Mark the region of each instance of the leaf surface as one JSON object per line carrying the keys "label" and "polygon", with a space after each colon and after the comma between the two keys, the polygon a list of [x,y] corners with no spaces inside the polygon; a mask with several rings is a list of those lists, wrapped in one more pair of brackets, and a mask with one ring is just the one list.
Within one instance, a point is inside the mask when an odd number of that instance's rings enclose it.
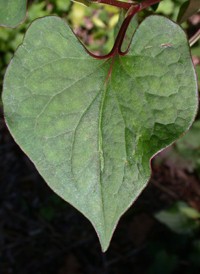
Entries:
{"label": "leaf surface", "polygon": [[27,31],[23,44],[19,47],[7,70],[4,82],[3,102],[5,115],[8,126],[16,141],[30,158],[49,185],[54,191],[84,214],[91,222],[97,231],[103,250],[107,249],[114,230],[120,217],[136,199],[146,185],[150,177],[150,160],[154,154],[170,144],[184,133],[190,126],[195,116],[197,109],[197,86],[195,73],[190,56],[187,39],[182,29],[176,24],[161,16],[151,16],[143,21],[135,33],[128,54],[124,57],[119,56],[106,60],[97,60],[88,55],[69,27],[60,19],[56,17],[48,17],[36,20]]}
{"label": "leaf surface", "polygon": [[0,26],[13,27],[17,26],[25,17],[26,13],[26,0],[0,0]]}

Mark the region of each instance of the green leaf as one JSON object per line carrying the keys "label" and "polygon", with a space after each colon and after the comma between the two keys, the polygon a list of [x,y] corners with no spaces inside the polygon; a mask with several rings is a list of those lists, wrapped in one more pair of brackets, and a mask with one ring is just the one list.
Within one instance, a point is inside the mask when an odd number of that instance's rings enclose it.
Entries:
{"label": "green leaf", "polygon": [[156,219],[157,219],[168,227],[173,231],[179,234],[190,234],[194,232],[198,227],[199,229],[199,222],[196,220],[200,217],[200,213],[197,210],[193,208],[188,206],[186,203],[182,202],[177,202],[169,208],[165,210],[161,211],[155,215]]}
{"label": "green leaf", "polygon": [[17,26],[25,17],[26,13],[26,0],[0,0],[0,26],[13,27]]}
{"label": "green leaf", "polygon": [[175,272],[177,265],[178,267],[179,262],[178,258],[175,254],[171,253],[170,254],[166,251],[163,249],[162,249],[153,254],[151,254],[153,259],[147,273],[150,274],[160,273],[165,274],[171,274]]}
{"label": "green leaf", "polygon": [[91,1],[89,0],[71,0],[72,2],[76,2],[85,6],[90,6],[91,5]]}
{"label": "green leaf", "polygon": [[189,0],[185,2],[184,2],[181,7],[179,12],[177,21],[180,23],[184,22],[185,21],[191,16],[197,12],[200,8],[200,1],[198,0]]}
{"label": "green leaf", "polygon": [[200,121],[196,120],[191,127],[189,132],[179,140],[176,143],[174,152],[177,153],[172,157],[177,160],[177,162],[183,166],[182,168],[189,171],[190,172],[200,173],[200,125]]}
{"label": "green leaf", "polygon": [[107,60],[98,60],[91,57],[85,50],[66,23],[56,17],[48,17],[36,20],[27,31],[23,44],[19,47],[7,70],[4,82],[3,102],[6,121],[11,132],[16,141],[29,156],[34,163],[40,173],[54,191],[84,214],[91,222],[97,231],[103,250],[107,249],[114,230],[121,216],[133,203],[146,185],[150,177],[150,159],[159,151],[170,144],[179,137],[189,128],[196,114],[198,102],[196,76],[190,56],[186,35],[180,27],[166,18],[159,16],[150,16],[142,22],[134,35],[128,55],[124,56],[116,56]]}

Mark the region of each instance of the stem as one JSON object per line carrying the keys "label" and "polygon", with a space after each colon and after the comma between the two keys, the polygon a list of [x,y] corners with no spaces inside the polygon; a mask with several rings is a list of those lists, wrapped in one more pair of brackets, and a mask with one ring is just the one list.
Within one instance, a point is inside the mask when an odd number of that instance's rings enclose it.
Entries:
{"label": "stem", "polygon": [[149,7],[152,5],[153,5],[161,1],[162,0],[144,0],[143,2],[139,3],[137,2],[139,1],[133,1],[130,3],[120,1],[116,0],[92,0],[90,1],[95,2],[103,4],[111,5],[116,7],[126,9],[124,10],[129,10],[130,7],[135,6],[140,4],[141,6],[141,10]]}
{"label": "stem", "polygon": [[136,14],[140,9],[140,4],[138,4],[138,5],[133,8],[134,7],[131,7],[127,15],[127,16],[123,22],[119,31],[112,49],[108,54],[101,56],[96,55],[92,53],[87,50],[88,53],[93,57],[97,59],[105,59],[110,58],[114,56],[118,53],[120,53],[120,48],[122,44],[126,31],[131,20],[135,13]]}
{"label": "stem", "polygon": [[119,43],[118,49],[118,53],[121,55],[125,55],[127,53],[128,49],[124,52],[121,51],[122,44],[125,36],[126,34],[126,32],[131,21],[133,17],[136,13],[140,11],[141,6],[139,3],[139,5],[134,8],[135,7],[130,8],[130,9],[127,16],[124,21],[120,29],[119,33],[119,35],[121,31],[121,39]]}
{"label": "stem", "polygon": [[130,3],[114,0],[94,0],[91,2],[96,2],[98,3],[110,5],[120,8],[127,10],[135,3]]}
{"label": "stem", "polygon": [[200,30],[199,30],[190,38],[189,43],[190,47],[192,47],[200,38]]}
{"label": "stem", "polygon": [[143,0],[145,1],[141,2],[141,10],[149,7],[162,1],[160,0]]}
{"label": "stem", "polygon": [[[162,0],[145,0],[142,2],[137,4],[133,3],[127,3],[115,0],[95,0],[94,2],[102,3],[116,6],[117,5],[123,5],[123,7],[121,8],[127,9],[128,5],[129,7],[126,17],[123,22],[116,38],[114,45],[112,49],[108,54],[101,56],[96,55],[90,52],[90,51],[86,49],[89,55],[90,55],[94,58],[99,59],[107,59],[113,57],[117,54],[121,55],[125,55],[128,51],[128,49],[124,52],[121,51],[121,47],[128,27],[134,15],[140,11],[148,7],[161,1]],[[127,8],[124,4],[128,4]]]}

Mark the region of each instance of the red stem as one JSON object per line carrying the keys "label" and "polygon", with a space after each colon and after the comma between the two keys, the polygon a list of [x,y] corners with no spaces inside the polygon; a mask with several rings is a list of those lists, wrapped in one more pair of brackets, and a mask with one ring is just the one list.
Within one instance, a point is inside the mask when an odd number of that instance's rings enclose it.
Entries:
{"label": "red stem", "polygon": [[127,28],[133,16],[138,12],[140,8],[140,4],[139,4],[135,7],[130,9],[127,16],[123,22],[121,27],[119,31],[112,49],[109,53],[103,56],[99,56],[92,53],[88,51],[89,54],[93,57],[97,59],[106,59],[112,57],[118,53],[123,41]]}
{"label": "red stem", "polygon": [[145,1],[141,2],[141,10],[149,7],[162,1],[160,0],[143,0]]}
{"label": "red stem", "polygon": [[126,10],[128,10],[133,4],[134,3],[130,3],[114,0],[94,0],[91,2],[95,2],[103,4],[111,5],[117,7],[122,8]]}
{"label": "red stem", "polygon": [[123,5],[123,7],[121,6],[121,8],[127,9],[128,5],[129,6],[127,14],[121,26],[119,31],[112,49],[108,54],[101,56],[96,55],[87,50],[88,54],[97,59],[107,59],[113,57],[117,54],[121,55],[125,55],[128,51],[128,49],[124,52],[121,51],[121,47],[126,33],[126,31],[131,21],[131,20],[135,14],[144,9],[161,1],[162,0],[145,0],[142,2],[137,4],[133,3],[128,3],[122,2],[115,0],[96,0],[93,2],[103,3],[116,6],[116,4],[117,4],[119,8],[119,5]]}

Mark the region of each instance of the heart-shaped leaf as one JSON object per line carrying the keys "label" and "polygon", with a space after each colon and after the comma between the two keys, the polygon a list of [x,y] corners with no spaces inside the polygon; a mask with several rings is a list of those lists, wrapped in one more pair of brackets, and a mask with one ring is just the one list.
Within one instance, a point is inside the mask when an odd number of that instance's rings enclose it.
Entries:
{"label": "heart-shaped leaf", "polygon": [[195,116],[197,109],[197,86],[195,73],[190,56],[186,35],[180,27],[166,18],[159,16],[151,16],[143,21],[135,33],[128,54],[124,56],[116,56],[107,60],[98,60],[91,57],[77,39],[69,27],[60,19],[56,17],[47,17],[35,21],[28,30],[23,43],[18,49],[11,63],[8,68],[5,76],[3,97],[5,116],[9,128],[16,141],[28,155],[49,185],[54,191],[84,214],[92,223],[98,234],[103,250],[107,249],[114,230],[120,217],[138,196],[146,185],[150,177],[150,159],[160,150],[170,144],[184,133],[190,126]]}
{"label": "heart-shaped leaf", "polygon": [[26,13],[26,0],[0,0],[0,26],[13,27],[17,26],[24,18]]}

